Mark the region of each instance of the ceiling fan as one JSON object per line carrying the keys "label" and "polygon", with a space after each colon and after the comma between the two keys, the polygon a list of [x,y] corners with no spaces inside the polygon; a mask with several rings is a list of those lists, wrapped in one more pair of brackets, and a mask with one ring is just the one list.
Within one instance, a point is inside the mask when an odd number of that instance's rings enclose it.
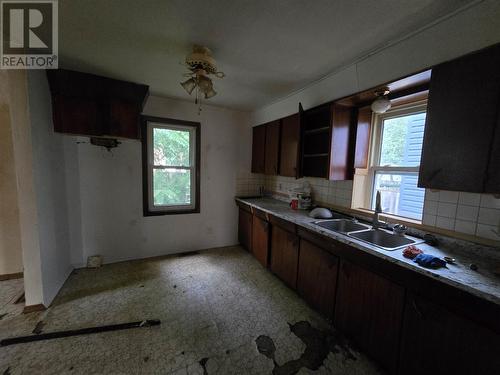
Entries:
{"label": "ceiling fan", "polygon": [[212,57],[212,53],[210,49],[204,46],[194,45],[193,50],[185,59],[185,66],[191,71],[183,75],[186,77],[190,77],[185,81],[180,83],[187,93],[191,95],[195,90],[195,103],[200,105],[200,111],[201,109],[201,98],[208,99],[216,95],[217,93],[214,89],[212,79],[209,77],[212,75],[218,78],[224,78],[225,74],[217,70],[215,59]]}

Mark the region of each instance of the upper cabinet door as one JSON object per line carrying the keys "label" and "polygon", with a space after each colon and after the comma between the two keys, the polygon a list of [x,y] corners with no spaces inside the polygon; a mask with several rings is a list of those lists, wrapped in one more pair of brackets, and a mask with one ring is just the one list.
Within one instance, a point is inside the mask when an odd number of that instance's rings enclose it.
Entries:
{"label": "upper cabinet door", "polygon": [[260,126],[253,127],[252,152],[252,167],[251,169],[252,173],[265,173],[265,154],[266,132],[266,128],[265,124]]}
{"label": "upper cabinet door", "polygon": [[354,168],[366,169],[368,166],[370,139],[371,128],[372,112],[370,107],[365,107],[358,110],[356,135],[355,152]]}
{"label": "upper cabinet door", "polygon": [[266,132],[265,155],[265,174],[270,175],[278,175],[279,157],[280,129],[280,119],[275,121],[271,122],[266,125]]}
{"label": "upper cabinet door", "polygon": [[[495,128],[499,126],[498,113],[498,106],[500,98],[500,44],[491,48],[445,63],[433,68],[430,87],[428,108],[419,178],[419,186],[428,188],[474,192],[480,192],[498,190],[498,179],[490,179],[491,183],[487,185],[486,178],[490,163],[491,150],[498,150],[499,135],[495,136]],[[490,173],[499,174],[498,169]]]}
{"label": "upper cabinet door", "polygon": [[280,162],[279,174],[282,176],[294,177],[298,177],[299,148],[300,138],[300,123],[299,114],[295,114],[282,119],[281,132],[281,139]]}
{"label": "upper cabinet door", "polygon": [[354,143],[351,119],[353,110],[349,107],[336,104],[333,104],[332,109],[331,143],[329,174],[329,180],[353,180],[354,147]]}

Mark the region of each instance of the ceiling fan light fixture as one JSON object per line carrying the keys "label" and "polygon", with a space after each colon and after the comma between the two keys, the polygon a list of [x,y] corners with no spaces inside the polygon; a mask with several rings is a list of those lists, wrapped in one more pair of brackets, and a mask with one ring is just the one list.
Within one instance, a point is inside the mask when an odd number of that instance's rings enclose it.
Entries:
{"label": "ceiling fan light fixture", "polygon": [[371,108],[374,113],[380,114],[384,113],[391,108],[391,102],[388,97],[388,95],[390,92],[388,88],[385,88],[382,90],[374,92],[377,97],[373,103],[372,101]]}
{"label": "ceiling fan light fixture", "polygon": [[185,89],[187,93],[191,95],[196,86],[196,82],[194,78],[189,78],[189,79],[183,82],[181,82],[181,86]]}
{"label": "ceiling fan light fixture", "polygon": [[217,92],[212,88],[211,88],[206,92],[205,93],[205,99],[208,99],[213,97],[213,96],[217,95]]}
{"label": "ceiling fan light fixture", "polygon": [[190,78],[184,82],[181,82],[182,87],[190,94],[195,90],[195,104],[199,104],[198,111],[199,115],[201,112],[201,104],[202,98],[208,99],[218,94],[213,88],[212,75],[220,79],[226,77],[223,72],[218,71],[215,60],[212,56],[212,52],[206,47],[194,45],[191,53],[185,58],[185,65],[189,72],[183,75]]}

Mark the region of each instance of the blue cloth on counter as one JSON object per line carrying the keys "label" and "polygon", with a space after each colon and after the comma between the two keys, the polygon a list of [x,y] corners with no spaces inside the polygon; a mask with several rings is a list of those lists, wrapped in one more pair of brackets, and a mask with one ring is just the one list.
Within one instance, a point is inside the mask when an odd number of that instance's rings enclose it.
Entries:
{"label": "blue cloth on counter", "polygon": [[419,254],[412,260],[417,263],[421,266],[429,268],[434,268],[445,267],[447,263],[443,260],[437,257],[430,254],[426,254],[422,253],[423,254]]}

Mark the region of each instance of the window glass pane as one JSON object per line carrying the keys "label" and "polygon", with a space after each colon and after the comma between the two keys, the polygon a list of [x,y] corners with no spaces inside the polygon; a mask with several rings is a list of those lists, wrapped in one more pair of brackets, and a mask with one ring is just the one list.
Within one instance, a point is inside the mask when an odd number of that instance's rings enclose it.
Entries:
{"label": "window glass pane", "polygon": [[426,113],[422,113],[412,114],[394,118],[386,119],[383,121],[382,134],[382,139],[380,161],[380,166],[418,166],[420,162],[425,123]]}
{"label": "window glass pane", "polygon": [[153,128],[153,155],[154,165],[167,166],[190,166],[190,132],[187,130],[177,130],[161,128]]}
{"label": "window glass pane", "polygon": [[176,205],[191,205],[191,194],[190,190],[191,184],[191,171],[188,169],[153,169],[153,189],[154,199],[153,203],[155,206]]}
{"label": "window glass pane", "polygon": [[375,177],[372,201],[372,209],[375,209],[375,200],[376,192],[380,190],[381,196],[381,201],[382,211],[385,213],[421,220],[422,215],[425,189],[417,187],[418,173],[404,172],[384,172],[376,171]]}

